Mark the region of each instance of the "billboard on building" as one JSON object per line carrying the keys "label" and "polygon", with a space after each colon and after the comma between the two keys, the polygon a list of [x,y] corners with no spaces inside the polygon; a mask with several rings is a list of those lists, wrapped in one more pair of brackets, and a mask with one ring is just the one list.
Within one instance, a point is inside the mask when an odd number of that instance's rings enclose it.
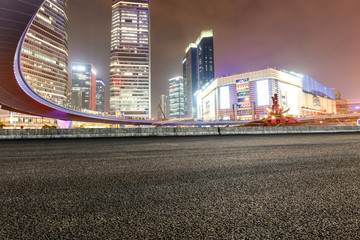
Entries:
{"label": "billboard on building", "polygon": [[269,101],[270,96],[269,95],[269,81],[267,80],[259,80],[261,81],[257,81],[256,85],[257,93],[257,105],[260,106],[266,106],[270,104]]}
{"label": "billboard on building", "polygon": [[230,107],[230,87],[228,86],[227,86],[220,87],[220,91],[219,89],[220,95],[220,109],[230,109],[231,105]]}

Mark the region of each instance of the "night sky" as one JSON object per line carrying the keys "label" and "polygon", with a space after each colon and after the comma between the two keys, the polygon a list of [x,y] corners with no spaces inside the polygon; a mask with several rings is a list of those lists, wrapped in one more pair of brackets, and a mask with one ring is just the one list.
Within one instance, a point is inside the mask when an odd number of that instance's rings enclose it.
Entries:
{"label": "night sky", "polygon": [[[182,74],[181,62],[186,48],[190,42],[194,42],[203,29],[214,29],[215,66],[216,76],[263,69],[269,66],[279,69],[285,69],[307,74],[329,87],[340,90],[343,98],[353,101],[360,101],[360,80],[358,72],[360,65],[360,0],[196,0],[151,0],[151,5],[152,93],[153,115],[161,94],[167,94],[169,78]],[[97,69],[99,77],[109,82],[111,10],[111,0],[69,0],[69,45],[70,57],[69,62],[88,62],[93,64]]]}

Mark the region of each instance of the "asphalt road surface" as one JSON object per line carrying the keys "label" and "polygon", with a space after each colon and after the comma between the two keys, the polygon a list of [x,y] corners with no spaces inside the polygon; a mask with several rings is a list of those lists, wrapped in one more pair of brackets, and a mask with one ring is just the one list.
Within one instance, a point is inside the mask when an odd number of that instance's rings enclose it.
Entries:
{"label": "asphalt road surface", "polygon": [[338,134],[334,135],[243,136],[230,136],[204,137],[64,140],[9,141],[0,141],[0,239],[360,239],[360,134]]}

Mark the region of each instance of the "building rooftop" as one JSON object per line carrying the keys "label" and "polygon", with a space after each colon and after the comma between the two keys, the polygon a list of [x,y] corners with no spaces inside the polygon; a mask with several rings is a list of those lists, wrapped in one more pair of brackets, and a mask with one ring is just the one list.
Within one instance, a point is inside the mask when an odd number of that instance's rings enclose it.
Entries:
{"label": "building rooftop", "polygon": [[206,38],[213,37],[213,30],[211,29],[207,30],[203,30],[200,35],[197,39],[195,43],[190,43],[188,47],[186,48],[185,53],[186,53],[192,48],[197,48],[200,43],[202,39]]}

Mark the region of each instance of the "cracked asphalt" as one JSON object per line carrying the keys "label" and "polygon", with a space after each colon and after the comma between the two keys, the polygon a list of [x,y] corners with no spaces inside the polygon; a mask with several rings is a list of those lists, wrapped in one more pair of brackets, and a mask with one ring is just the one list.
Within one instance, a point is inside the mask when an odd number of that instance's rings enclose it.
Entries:
{"label": "cracked asphalt", "polygon": [[0,239],[360,239],[360,134],[326,134],[322,135],[182,137],[164,138],[93,139],[13,141],[0,141]]}

